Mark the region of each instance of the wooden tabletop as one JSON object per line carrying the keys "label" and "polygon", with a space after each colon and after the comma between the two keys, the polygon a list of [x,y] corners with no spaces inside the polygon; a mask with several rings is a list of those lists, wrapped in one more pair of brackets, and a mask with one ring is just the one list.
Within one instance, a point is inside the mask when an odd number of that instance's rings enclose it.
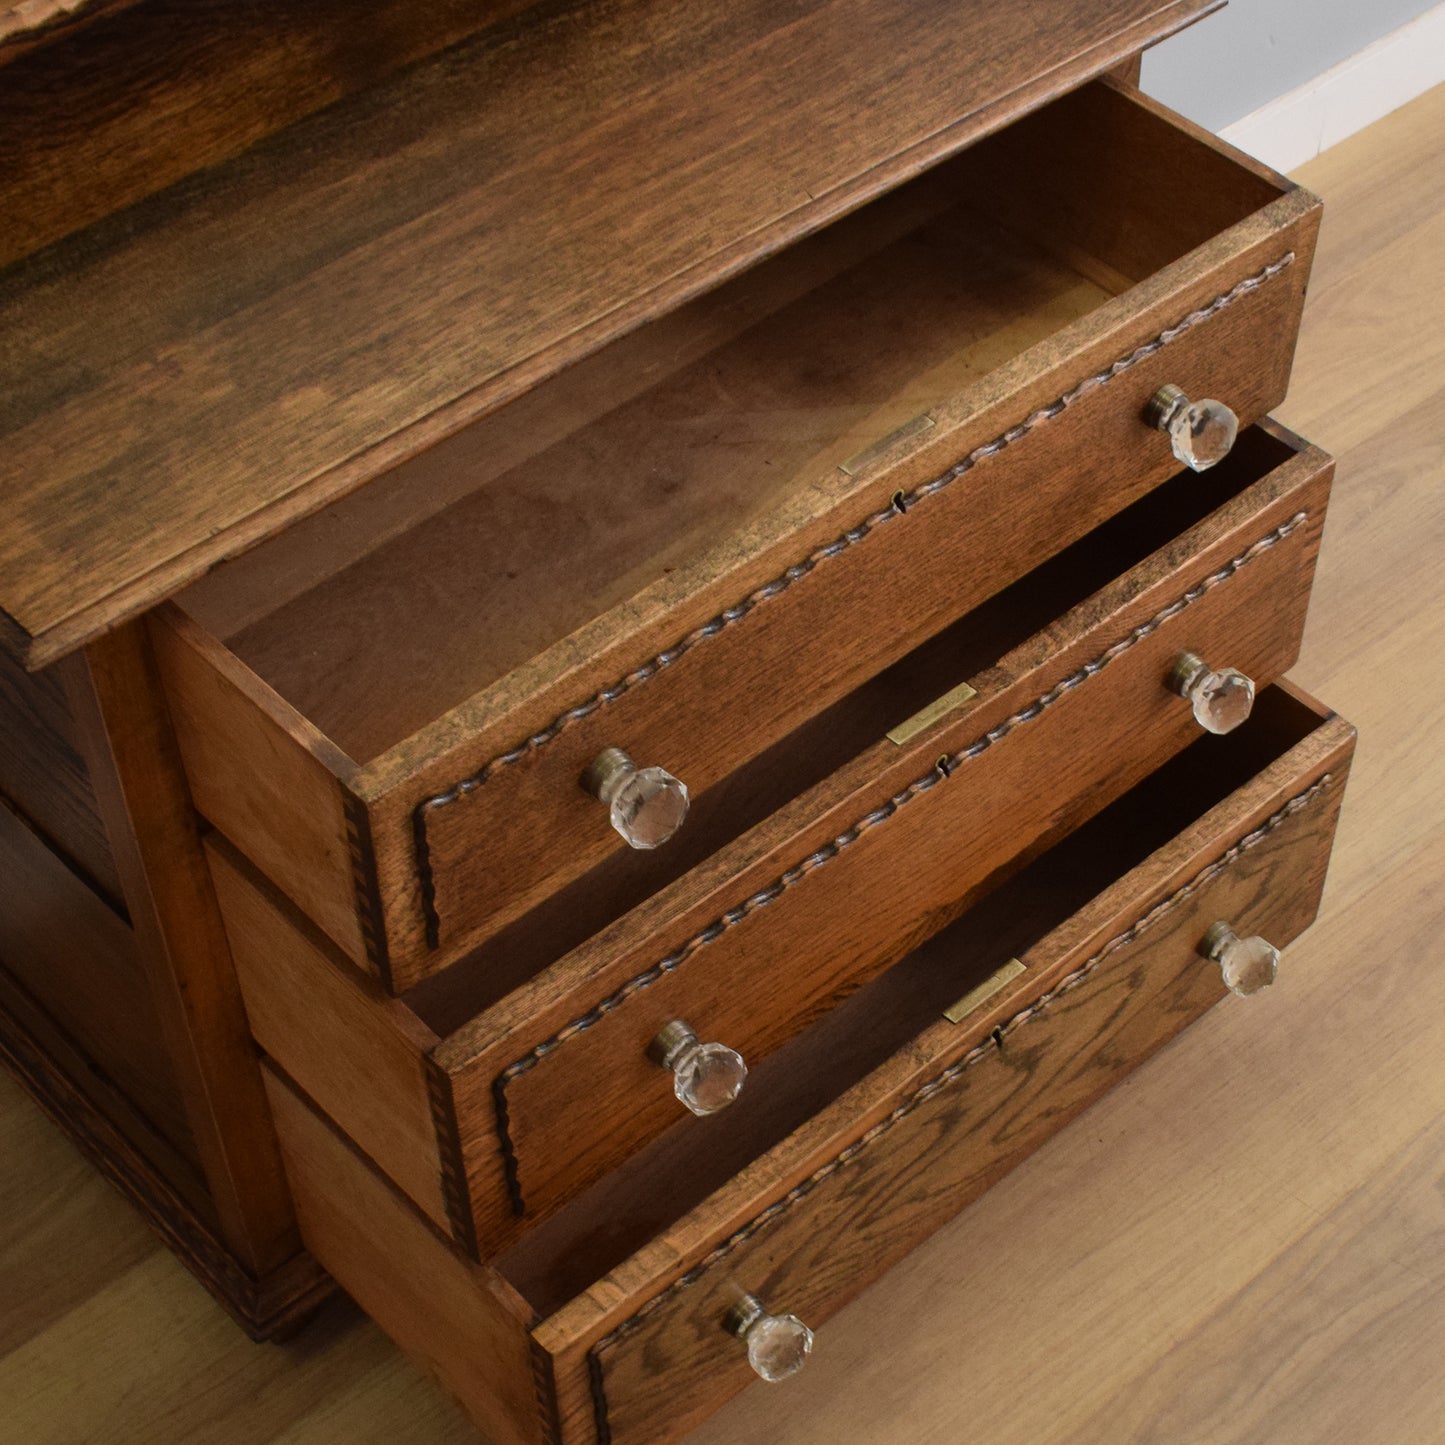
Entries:
{"label": "wooden tabletop", "polygon": [[[1287,420],[1341,456],[1304,656],[1294,675],[1358,723],[1361,735],[1322,913],[1315,928],[1287,952],[1278,986],[1252,1002],[1228,1000],[1052,1141],[823,1329],[808,1370],[785,1386],[750,1389],[693,1437],[693,1445],[769,1440],[794,1445],[1050,1445],[1054,1442],[1271,1445],[1434,1445],[1445,1419],[1445,1004],[1445,670],[1445,306],[1445,86],[1311,164],[1299,178],[1326,198],[1326,221]],[[368,1322],[342,1302],[286,1347],[250,1345],[143,1224],[7,1080],[0,1083],[0,1439],[47,1445],[203,1440],[225,1445],[458,1445],[476,1438],[454,1406]]]}
{"label": "wooden tabletop", "polygon": [[6,503],[0,551],[0,637],[32,666],[43,665],[604,343],[1220,4],[1217,0],[613,0],[538,9],[527,23],[510,18],[0,272],[0,483]]}

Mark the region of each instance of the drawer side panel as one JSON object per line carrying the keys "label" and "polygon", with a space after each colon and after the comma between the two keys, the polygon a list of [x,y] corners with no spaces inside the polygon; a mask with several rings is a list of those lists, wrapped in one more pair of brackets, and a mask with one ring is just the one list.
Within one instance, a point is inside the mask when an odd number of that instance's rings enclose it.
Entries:
{"label": "drawer side panel", "polygon": [[525,1308],[491,1271],[459,1258],[278,1073],[266,1066],[266,1083],[304,1240],[314,1256],[371,1317],[426,1368],[441,1379],[495,1445],[551,1445],[553,1414],[549,1362],[533,1357]]}
{"label": "drawer side panel", "polygon": [[370,867],[363,820],[358,821],[343,782],[355,765],[244,668],[226,650],[173,605],[158,609],[151,631],[172,720],[196,810],[234,842],[326,931],[345,953],[362,966],[384,967],[384,939],[367,930]]}
{"label": "drawer side panel", "polygon": [[285,904],[247,862],[223,840],[212,837],[206,848],[253,1036],[262,1049],[379,1164],[430,1219],[447,1228],[442,1168],[424,1071],[424,1053],[435,1040],[404,1005],[347,966],[307,922]]}

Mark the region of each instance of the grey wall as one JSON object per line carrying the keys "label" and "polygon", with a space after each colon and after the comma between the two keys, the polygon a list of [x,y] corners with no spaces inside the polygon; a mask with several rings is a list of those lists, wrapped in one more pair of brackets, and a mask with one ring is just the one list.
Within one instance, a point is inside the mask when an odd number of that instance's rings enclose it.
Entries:
{"label": "grey wall", "polygon": [[1227,7],[1144,54],[1142,89],[1214,131],[1218,130],[1300,85],[1435,6],[1438,0],[1231,0]]}

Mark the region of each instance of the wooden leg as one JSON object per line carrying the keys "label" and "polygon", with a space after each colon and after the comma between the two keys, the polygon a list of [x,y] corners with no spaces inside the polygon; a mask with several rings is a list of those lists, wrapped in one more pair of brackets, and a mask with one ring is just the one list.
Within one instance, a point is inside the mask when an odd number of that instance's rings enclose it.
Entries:
{"label": "wooden leg", "polygon": [[64,664],[67,694],[110,838],[166,1046],[176,1072],[223,1242],[247,1272],[259,1279],[294,1258],[301,1248],[258,1067],[169,718],[143,623],[132,623],[98,641]]}

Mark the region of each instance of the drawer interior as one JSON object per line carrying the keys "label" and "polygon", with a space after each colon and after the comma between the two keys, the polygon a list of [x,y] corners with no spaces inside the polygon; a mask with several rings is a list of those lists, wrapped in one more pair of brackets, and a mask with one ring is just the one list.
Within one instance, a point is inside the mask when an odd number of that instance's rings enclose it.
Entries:
{"label": "drawer interior", "polygon": [[180,595],[183,606],[352,759],[367,764],[592,620],[678,573],[727,555],[729,538],[849,481],[849,463],[950,396],[968,392],[1004,365],[1277,199],[1286,187],[1114,86],[1099,83],[1066,97],[796,246],[564,372],[341,502],[214,572]]}
{"label": "drawer interior", "polygon": [[406,993],[405,1002],[436,1034],[445,1036],[697,864],[874,745],[891,729],[967,678],[976,678],[1026,640],[1296,455],[1293,443],[1277,432],[1250,427],[1223,464],[1203,475],[1187,472],[1175,477],[947,628],[697,799],[687,826],[668,848],[651,854],[620,850],[458,962]]}
{"label": "drawer interior", "polygon": [[1285,688],[1272,687],[1261,693],[1249,724],[1225,738],[1203,738],[1070,836],[1003,882],[963,916],[756,1067],[737,1103],[713,1120],[685,1120],[618,1170],[527,1234],[494,1264],[540,1314],[546,1315],[600,1278],[899,1051],[907,1049],[951,1005],[1011,957],[1020,954],[1270,766],[1332,721]]}

